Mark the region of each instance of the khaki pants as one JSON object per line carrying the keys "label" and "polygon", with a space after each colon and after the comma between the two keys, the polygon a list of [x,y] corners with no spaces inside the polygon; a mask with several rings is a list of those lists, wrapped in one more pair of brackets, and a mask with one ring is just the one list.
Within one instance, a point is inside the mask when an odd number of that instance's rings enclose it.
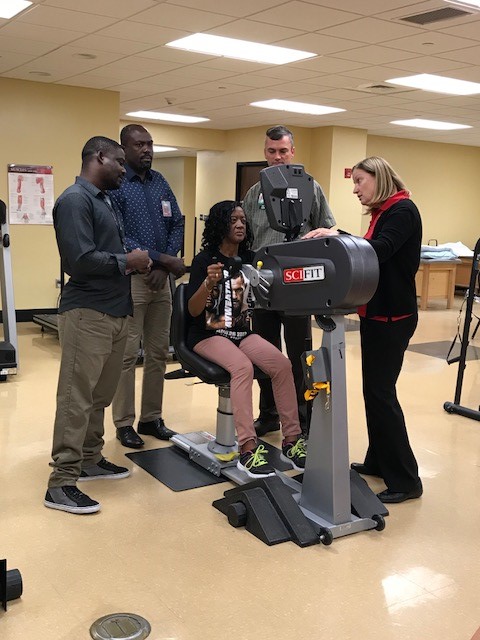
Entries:
{"label": "khaki pants", "polygon": [[52,458],[51,465],[54,469],[49,480],[49,488],[75,484],[83,466],[93,465],[102,459],[104,424],[104,410],[112,401],[121,371],[124,351],[127,337],[127,317],[117,318],[91,309],[79,308],[58,315],[59,336],[62,352],[57,394],[57,406],[54,427]]}
{"label": "khaki pants", "polygon": [[141,338],[143,340],[144,360],[140,420],[144,422],[151,421],[162,417],[163,386],[169,347],[169,339],[172,304],[170,287],[168,277],[163,288],[155,293],[149,290],[142,275],[134,275],[131,280],[134,309],[134,316],[129,318],[128,327],[128,338],[123,363],[123,368],[117,390],[113,401],[112,410],[113,419],[116,427],[133,426],[135,419],[135,370]]}

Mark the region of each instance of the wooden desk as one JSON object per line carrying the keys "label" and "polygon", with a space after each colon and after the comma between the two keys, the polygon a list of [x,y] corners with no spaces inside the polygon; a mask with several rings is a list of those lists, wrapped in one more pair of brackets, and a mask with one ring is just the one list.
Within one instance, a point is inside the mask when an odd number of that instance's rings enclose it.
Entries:
{"label": "wooden desk", "polygon": [[458,261],[433,261],[427,260],[421,261],[419,269],[416,275],[416,281],[417,293],[420,297],[420,310],[426,310],[429,300],[434,299],[447,299],[447,309],[451,308],[454,299],[456,270]]}

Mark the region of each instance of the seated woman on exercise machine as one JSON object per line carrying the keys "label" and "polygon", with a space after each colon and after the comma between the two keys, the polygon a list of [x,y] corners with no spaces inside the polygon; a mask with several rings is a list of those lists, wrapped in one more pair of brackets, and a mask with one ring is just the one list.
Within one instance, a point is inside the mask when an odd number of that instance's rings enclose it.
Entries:
{"label": "seated woman on exercise machine", "polygon": [[231,401],[240,454],[237,466],[254,479],[275,475],[275,471],[266,458],[267,450],[263,445],[259,445],[253,423],[252,392],[255,365],[271,377],[274,394],[282,425],[283,438],[281,458],[298,470],[304,470],[306,457],[305,441],[300,428],[296,395],[290,361],[277,348],[261,337],[251,332],[249,315],[253,305],[249,280],[241,268],[241,263],[251,263],[254,253],[249,250],[251,237],[243,210],[238,202],[222,201],[213,206],[206,221],[202,239],[202,251],[193,259],[187,293],[190,320],[187,341],[188,346],[199,355],[221,366],[231,374]]}

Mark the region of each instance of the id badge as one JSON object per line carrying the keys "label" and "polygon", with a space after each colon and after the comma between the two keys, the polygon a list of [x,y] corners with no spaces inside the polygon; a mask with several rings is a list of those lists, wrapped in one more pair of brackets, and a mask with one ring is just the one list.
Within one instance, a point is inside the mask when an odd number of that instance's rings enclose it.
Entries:
{"label": "id badge", "polygon": [[172,217],[171,205],[170,201],[161,201],[162,208],[162,212],[164,217]]}

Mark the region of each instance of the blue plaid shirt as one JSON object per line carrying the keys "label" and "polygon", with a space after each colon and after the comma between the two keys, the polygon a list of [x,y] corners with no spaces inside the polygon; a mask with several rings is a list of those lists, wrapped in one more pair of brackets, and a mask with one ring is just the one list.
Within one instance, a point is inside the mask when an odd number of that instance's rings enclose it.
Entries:
{"label": "blue plaid shirt", "polygon": [[167,254],[175,257],[182,247],[184,228],[183,218],[175,197],[167,181],[158,171],[148,170],[144,181],[126,164],[126,175],[119,189],[108,192],[115,208],[122,215],[125,229],[125,243],[128,251],[138,248],[148,250],[149,256],[154,262],[158,262],[160,254]]}

